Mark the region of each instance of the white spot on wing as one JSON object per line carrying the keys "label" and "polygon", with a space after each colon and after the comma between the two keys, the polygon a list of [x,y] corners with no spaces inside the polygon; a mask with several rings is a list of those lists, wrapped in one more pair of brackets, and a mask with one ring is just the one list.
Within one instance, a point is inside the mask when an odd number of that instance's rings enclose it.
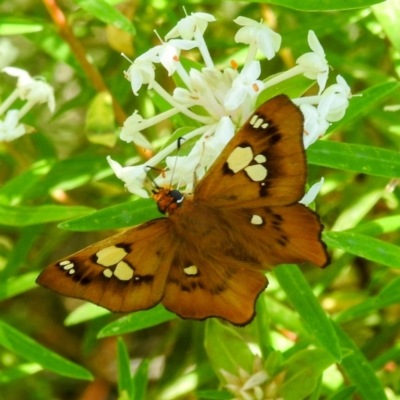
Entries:
{"label": "white spot on wing", "polygon": [[120,248],[115,246],[111,246],[106,248],[105,248],[96,253],[97,259],[97,263],[105,267],[108,267],[116,264],[124,258],[128,253],[122,248]]}
{"label": "white spot on wing", "polygon": [[258,163],[263,163],[267,161],[267,158],[262,154],[257,155],[255,158],[254,156],[254,160]]}
{"label": "white spot on wing", "polygon": [[251,224],[255,225],[259,225],[263,224],[263,220],[261,216],[257,215],[253,215],[251,219]]}
{"label": "white spot on wing", "polygon": [[253,126],[256,121],[257,121],[258,117],[257,115],[253,115],[249,123]]}
{"label": "white spot on wing", "polygon": [[184,271],[186,275],[197,275],[198,271],[197,267],[193,265],[185,268],[184,267]]}
{"label": "white spot on wing", "polygon": [[65,260],[58,263],[60,264],[57,265],[61,266],[64,266],[69,264],[72,262],[69,260]]}
{"label": "white spot on wing", "polygon": [[69,272],[70,275],[74,274],[76,271],[74,269],[70,269]]}
{"label": "white spot on wing", "polygon": [[257,129],[265,122],[263,118],[258,118],[255,122],[253,126],[256,130]]}
{"label": "white spot on wing", "polygon": [[259,164],[255,165],[253,165],[246,168],[245,169],[246,172],[249,177],[254,181],[261,181],[265,179],[267,175],[267,169],[263,166]]}
{"label": "white spot on wing", "polygon": [[227,160],[227,163],[229,168],[232,172],[236,173],[249,165],[253,158],[253,153],[251,148],[249,147],[241,148],[243,147],[236,147],[229,156]]}
{"label": "white spot on wing", "polygon": [[270,125],[267,123],[265,123],[261,125],[261,128],[265,129]]}
{"label": "white spot on wing", "polygon": [[74,266],[74,264],[73,263],[69,263],[69,264],[63,266],[64,271],[65,270],[69,270],[73,268]]}
{"label": "white spot on wing", "polygon": [[114,276],[123,281],[127,281],[131,279],[132,279],[133,275],[134,275],[134,271],[126,262],[122,261],[120,261],[117,265],[114,271]]}
{"label": "white spot on wing", "polygon": [[111,278],[113,274],[113,271],[110,269],[108,268],[103,271],[103,275],[108,278]]}

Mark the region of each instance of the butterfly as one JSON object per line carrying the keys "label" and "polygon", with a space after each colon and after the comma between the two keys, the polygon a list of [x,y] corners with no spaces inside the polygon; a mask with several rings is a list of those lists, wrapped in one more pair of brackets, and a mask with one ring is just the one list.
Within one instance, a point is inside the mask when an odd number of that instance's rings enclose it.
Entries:
{"label": "butterfly", "polygon": [[267,268],[284,263],[300,263],[308,261],[320,267],[326,266],[330,262],[326,247],[321,239],[322,225],[317,214],[298,202],[304,195],[307,175],[305,151],[303,144],[303,117],[301,111],[284,95],[279,95],[261,105],[229,142],[189,196],[168,188],[157,188],[153,191],[159,210],[168,216],[153,220],[96,243],[49,266],[38,276],[37,283],[63,295],[87,300],[115,312],[130,312],[149,309],[161,302],[166,308],[183,318],[201,320],[211,317],[220,317],[239,327],[247,324],[255,317],[255,301],[268,285],[264,272]]}

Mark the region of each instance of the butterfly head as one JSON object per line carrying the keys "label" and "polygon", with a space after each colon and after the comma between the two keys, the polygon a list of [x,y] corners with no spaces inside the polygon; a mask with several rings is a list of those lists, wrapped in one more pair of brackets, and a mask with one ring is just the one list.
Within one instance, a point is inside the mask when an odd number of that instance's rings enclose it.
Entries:
{"label": "butterfly head", "polygon": [[175,189],[171,190],[170,188],[158,188],[153,191],[153,198],[157,203],[159,211],[164,214],[168,215],[173,214],[174,211],[181,206],[184,200],[184,195],[180,191]]}

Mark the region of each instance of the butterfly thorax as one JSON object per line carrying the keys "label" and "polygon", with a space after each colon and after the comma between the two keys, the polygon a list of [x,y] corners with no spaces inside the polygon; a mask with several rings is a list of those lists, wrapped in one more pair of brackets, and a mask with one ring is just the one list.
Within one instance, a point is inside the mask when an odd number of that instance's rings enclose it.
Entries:
{"label": "butterfly thorax", "polygon": [[176,190],[172,190],[168,188],[159,188],[153,192],[153,198],[157,203],[159,211],[164,214],[169,215],[173,214],[175,210],[181,206],[185,197],[180,191]]}

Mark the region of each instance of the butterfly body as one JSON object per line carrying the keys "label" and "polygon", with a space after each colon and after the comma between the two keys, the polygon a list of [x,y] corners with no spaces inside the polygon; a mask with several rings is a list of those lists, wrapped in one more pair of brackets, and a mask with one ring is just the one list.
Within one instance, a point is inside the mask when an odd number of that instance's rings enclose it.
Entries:
{"label": "butterfly body", "polygon": [[158,188],[153,195],[160,211],[168,216],[146,223],[93,245],[51,265],[39,277],[37,282],[63,295],[85,299],[117,312],[129,312],[151,308],[160,302],[168,309],[184,318],[203,319],[214,316],[223,318],[237,325],[244,325],[251,321],[255,314],[254,308],[256,299],[267,285],[264,269],[283,263],[298,263],[309,261],[321,267],[325,266],[329,259],[321,237],[322,226],[317,215],[298,202],[303,197],[306,178],[306,165],[304,148],[302,143],[303,121],[301,113],[286,96],[280,95],[261,105],[229,143],[195,188],[193,194],[185,195],[169,188]]}

